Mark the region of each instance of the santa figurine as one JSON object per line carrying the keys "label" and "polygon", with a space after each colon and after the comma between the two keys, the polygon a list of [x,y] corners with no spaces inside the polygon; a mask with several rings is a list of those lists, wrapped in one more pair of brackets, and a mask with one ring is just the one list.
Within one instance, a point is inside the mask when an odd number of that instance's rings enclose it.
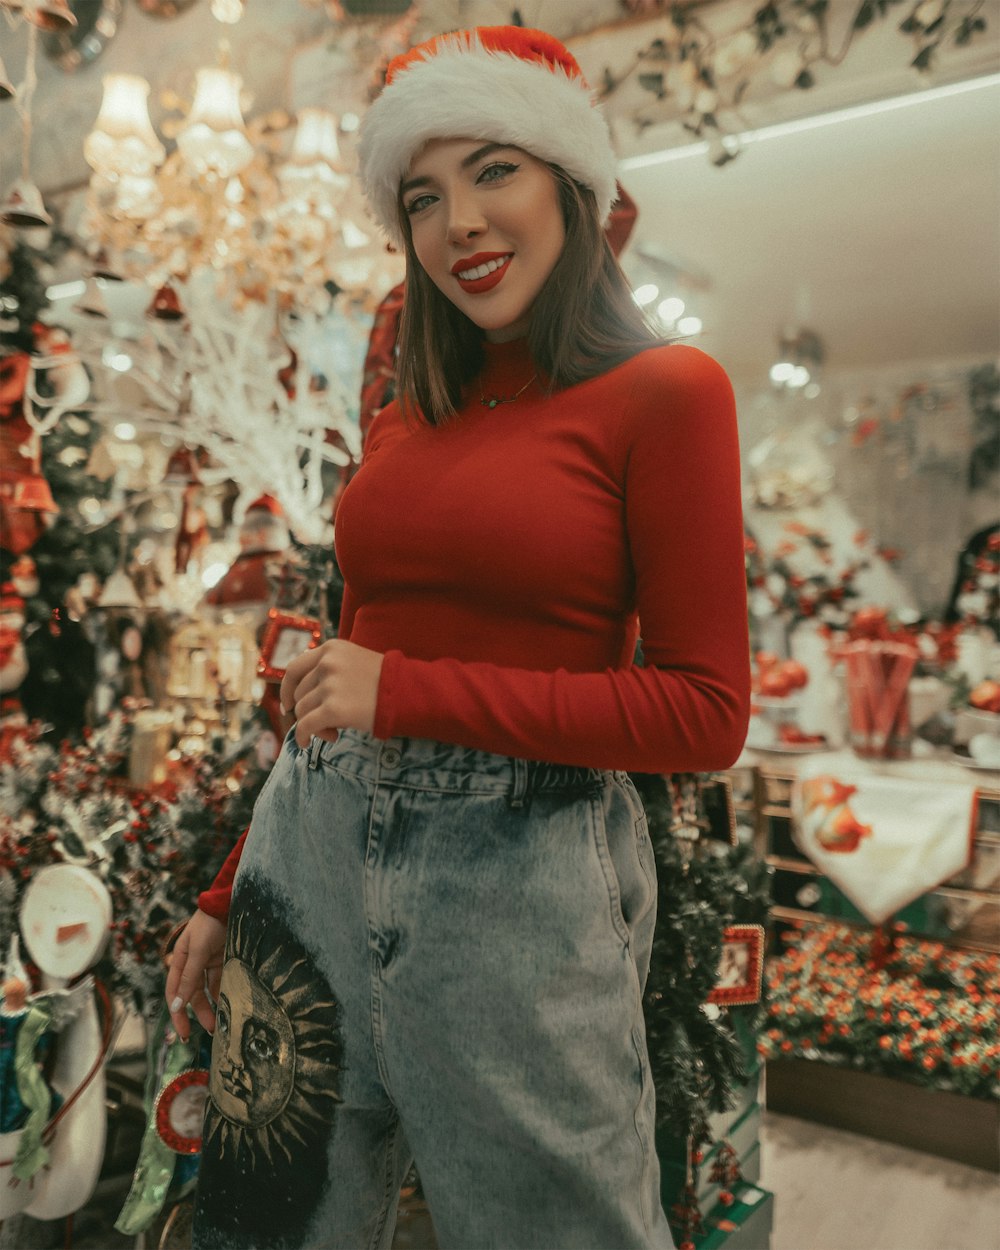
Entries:
{"label": "santa figurine", "polygon": [[248,506],[239,533],[240,553],[224,576],[205,596],[205,602],[210,606],[241,614],[246,613],[256,627],[263,624],[274,593],[272,579],[279,570],[291,541],[284,513],[279,502],[272,495],[264,494]]}

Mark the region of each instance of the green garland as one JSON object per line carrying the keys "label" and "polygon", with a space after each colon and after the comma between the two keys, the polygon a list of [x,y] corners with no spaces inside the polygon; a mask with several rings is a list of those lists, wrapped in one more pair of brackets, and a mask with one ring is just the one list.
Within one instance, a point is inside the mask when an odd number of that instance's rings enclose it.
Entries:
{"label": "green garland", "polygon": [[735,1086],[746,1081],[754,1058],[754,1035],[762,1014],[759,1004],[717,1012],[704,1010],[708,996],[715,983],[721,953],[723,929],[733,923],[765,924],[769,903],[769,869],[754,857],[752,849],[703,838],[692,844],[678,838],[673,830],[673,787],[680,783],[655,776],[633,775],[647,812],[658,873],[658,912],[644,1006],[648,1045],[657,1101],[657,1122],[679,1138],[701,1129],[709,1114],[732,1107]]}

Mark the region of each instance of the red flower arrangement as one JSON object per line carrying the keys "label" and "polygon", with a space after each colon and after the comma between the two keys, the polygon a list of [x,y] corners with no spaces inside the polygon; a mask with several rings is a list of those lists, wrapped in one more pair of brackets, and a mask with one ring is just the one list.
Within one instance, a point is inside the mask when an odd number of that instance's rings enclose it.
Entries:
{"label": "red flower arrangement", "polygon": [[767,964],[769,1025],[758,1040],[758,1051],[767,1059],[794,1056],[893,1076],[919,1084],[981,1098],[1000,1096],[1000,1038],[996,1027],[1000,1012],[1000,956],[967,951],[897,933],[889,959],[874,965],[870,933],[839,924],[804,925],[786,932],[787,950]]}

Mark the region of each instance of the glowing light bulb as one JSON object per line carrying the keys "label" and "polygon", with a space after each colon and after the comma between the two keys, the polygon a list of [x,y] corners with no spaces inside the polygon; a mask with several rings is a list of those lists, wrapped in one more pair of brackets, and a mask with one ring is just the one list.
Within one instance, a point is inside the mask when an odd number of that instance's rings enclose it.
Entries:
{"label": "glowing light bulb", "polygon": [[663,300],[657,307],[657,313],[662,320],[668,323],[672,323],[676,321],[683,315],[685,308],[685,304],[683,300],[678,297],[670,297]]}
{"label": "glowing light bulb", "polygon": [[655,284],[649,283],[641,285],[633,291],[633,297],[636,303],[641,307],[647,306],[655,300],[659,294],[659,289]]}

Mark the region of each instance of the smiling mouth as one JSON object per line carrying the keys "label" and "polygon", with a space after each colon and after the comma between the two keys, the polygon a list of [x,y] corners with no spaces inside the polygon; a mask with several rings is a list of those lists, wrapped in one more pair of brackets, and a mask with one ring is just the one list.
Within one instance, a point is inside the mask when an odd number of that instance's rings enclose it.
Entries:
{"label": "smiling mouth", "polygon": [[492,289],[503,279],[509,267],[513,254],[487,261],[480,265],[456,273],[455,277],[464,291],[470,294],[478,294]]}

